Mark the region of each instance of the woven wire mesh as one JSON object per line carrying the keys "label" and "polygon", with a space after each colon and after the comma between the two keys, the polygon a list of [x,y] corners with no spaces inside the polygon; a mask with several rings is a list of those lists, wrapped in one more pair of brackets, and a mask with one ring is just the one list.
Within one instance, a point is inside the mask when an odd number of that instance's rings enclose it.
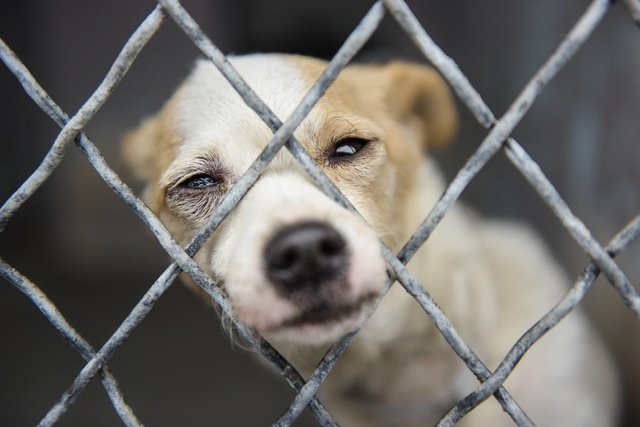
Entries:
{"label": "woven wire mesh", "polygon": [[[640,215],[629,223],[604,247],[598,243],[584,224],[575,216],[533,159],[510,135],[545,86],[576,52],[598,25],[611,6],[608,0],[594,0],[553,54],[532,78],[504,115],[497,119],[459,68],[431,39],[403,0],[386,0],[375,3],[335,55],[324,72],[289,118],[282,122],[250,88],[182,6],[176,0],[160,0],[158,5],[140,25],[124,46],[103,81],[75,115],[69,117],[59,108],[5,43],[0,40],[0,56],[34,102],[62,128],[41,164],[0,209],[0,229],[4,228],[12,216],[50,176],[64,157],[73,141],[105,182],[148,226],[173,261],[101,348],[96,351],[69,323],[41,290],[13,267],[0,259],[0,274],[34,302],[51,323],[87,362],[70,386],[43,418],[39,425],[53,425],[67,410],[97,373],[118,415],[126,426],[142,425],[126,402],[119,386],[106,364],[183,270],[208,293],[232,321],[243,338],[276,367],[297,393],[293,403],[273,425],[291,425],[307,405],[321,425],[335,425],[334,420],[314,395],[357,332],[353,331],[330,349],[307,382],[265,339],[236,320],[224,291],[191,259],[257,180],[273,158],[284,146],[296,158],[318,187],[339,204],[352,211],[357,211],[320,169],[292,134],[332,83],[376,30],[385,14],[389,12],[425,56],[442,74],[479,123],[490,131],[482,143],[455,177],[423,223],[397,255],[381,243],[384,256],[394,277],[388,280],[386,290],[397,280],[416,299],[454,351],[481,382],[479,388],[457,403],[441,420],[441,425],[451,425],[493,394],[517,425],[532,425],[532,421],[502,385],[526,351],[579,304],[601,271],[636,317],[640,317],[640,295],[613,260],[640,234]],[[246,102],[273,131],[273,137],[247,172],[231,189],[204,226],[183,249],[152,213],[110,167],[93,142],[82,131],[114,90],[147,42],[168,18],[174,21],[223,74]],[[513,165],[527,180],[562,223],[569,234],[592,260],[563,299],[518,340],[496,370],[492,373],[467,344],[428,293],[404,266],[428,238],[466,187],[491,158],[501,150]],[[637,22],[640,6],[636,0],[625,0],[625,4]]]}

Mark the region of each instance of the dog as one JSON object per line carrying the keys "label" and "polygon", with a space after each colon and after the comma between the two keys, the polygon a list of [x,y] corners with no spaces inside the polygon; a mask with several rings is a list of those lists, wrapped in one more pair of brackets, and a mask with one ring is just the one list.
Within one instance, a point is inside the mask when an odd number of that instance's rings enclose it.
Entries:
{"label": "dog", "polygon": [[[309,376],[328,347],[352,330],[362,327],[321,388],[320,397],[339,423],[346,426],[421,426],[433,424],[454,404],[477,386],[477,380],[454,354],[419,305],[398,283],[393,286],[369,320],[366,314],[385,287],[387,274],[379,239],[397,252],[443,193],[444,181],[427,152],[447,145],[455,137],[458,120],[454,102],[445,81],[430,67],[402,62],[381,65],[349,65],[293,134],[327,175],[358,210],[360,216],[341,207],[318,189],[288,151],[282,150],[194,259],[225,287],[237,318],[266,338],[304,375]],[[457,202],[408,266],[489,369],[494,369],[515,341],[563,296],[569,282],[542,242],[528,227],[509,221],[483,219]],[[136,175],[145,182],[144,200],[182,244],[189,240],[272,137],[272,132],[245,103],[211,63],[201,60],[159,113],[145,121],[124,139],[124,155]],[[582,314],[576,310],[531,349],[504,385],[538,426],[615,426],[618,385],[611,361]],[[301,56],[277,54],[254,54],[230,58],[230,62],[280,119],[286,119],[327,65],[324,61]],[[461,420],[460,425],[497,426],[514,424],[492,397]]]}

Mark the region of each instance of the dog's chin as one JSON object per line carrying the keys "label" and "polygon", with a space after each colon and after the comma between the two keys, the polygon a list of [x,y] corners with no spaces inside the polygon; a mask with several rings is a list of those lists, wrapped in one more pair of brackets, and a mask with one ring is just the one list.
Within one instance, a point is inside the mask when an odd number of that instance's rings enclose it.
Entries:
{"label": "dog's chin", "polygon": [[336,342],[345,335],[359,328],[367,319],[367,312],[378,294],[371,293],[363,296],[353,303],[345,304],[330,304],[322,303],[300,312],[276,324],[258,331],[270,339],[280,342],[306,346],[320,346]]}

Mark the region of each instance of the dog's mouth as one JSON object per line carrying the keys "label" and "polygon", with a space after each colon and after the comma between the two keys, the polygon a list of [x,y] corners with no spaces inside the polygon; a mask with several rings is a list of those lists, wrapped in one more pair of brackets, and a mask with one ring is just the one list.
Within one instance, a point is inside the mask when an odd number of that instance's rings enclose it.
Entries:
{"label": "dog's mouth", "polygon": [[377,293],[368,293],[352,303],[346,304],[340,304],[325,302],[318,303],[296,315],[283,321],[273,328],[273,330],[294,329],[310,326],[322,326],[337,323],[353,317],[361,312],[364,306],[375,300],[378,295]]}

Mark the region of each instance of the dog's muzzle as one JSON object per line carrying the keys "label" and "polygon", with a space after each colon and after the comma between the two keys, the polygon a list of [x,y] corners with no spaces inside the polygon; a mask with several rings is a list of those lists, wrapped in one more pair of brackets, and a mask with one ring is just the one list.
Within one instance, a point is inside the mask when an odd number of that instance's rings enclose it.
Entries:
{"label": "dog's muzzle", "polygon": [[258,181],[239,206],[240,211],[222,232],[212,262],[223,278],[238,320],[274,341],[318,345],[332,342],[356,328],[365,320],[366,309],[383,290],[386,282],[385,265],[376,234],[361,218],[329,200],[321,191],[296,174],[269,174]]}
{"label": "dog's muzzle", "polygon": [[265,271],[269,280],[284,297],[301,292],[318,293],[322,287],[335,281],[345,275],[348,265],[349,256],[346,242],[342,236],[331,226],[323,222],[310,221],[290,225],[280,230],[267,242],[264,252]]}

